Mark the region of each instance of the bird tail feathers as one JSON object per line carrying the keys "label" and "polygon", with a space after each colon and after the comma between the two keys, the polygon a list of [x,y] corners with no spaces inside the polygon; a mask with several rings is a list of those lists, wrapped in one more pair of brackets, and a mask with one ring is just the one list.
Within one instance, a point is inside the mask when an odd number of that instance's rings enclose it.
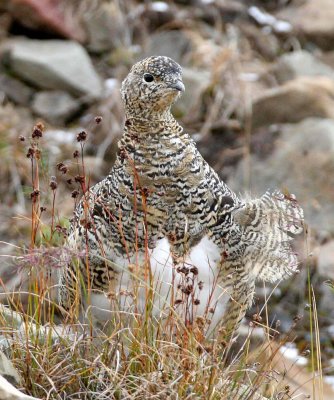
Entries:
{"label": "bird tail feathers", "polygon": [[239,224],[242,234],[242,239],[245,245],[245,260],[251,264],[251,273],[258,279],[273,282],[287,277],[297,270],[298,264],[298,259],[291,246],[292,239],[297,235],[303,232],[304,226],[304,219],[303,210],[297,202],[294,195],[286,195],[278,191],[268,192],[258,199],[248,201],[233,211],[234,220]]}

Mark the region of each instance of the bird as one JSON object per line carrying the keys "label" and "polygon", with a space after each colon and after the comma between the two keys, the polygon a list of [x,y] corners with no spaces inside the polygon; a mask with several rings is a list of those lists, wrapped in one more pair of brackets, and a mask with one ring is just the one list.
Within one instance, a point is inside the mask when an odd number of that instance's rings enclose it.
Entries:
{"label": "bird", "polygon": [[140,305],[144,308],[148,285],[153,283],[155,290],[153,313],[161,318],[169,308],[178,313],[190,324],[197,316],[211,313],[209,332],[221,324],[226,339],[232,336],[253,300],[256,278],[271,282],[285,278],[297,269],[298,259],[291,246],[291,240],[303,230],[303,211],[293,195],[283,194],[279,191],[268,192],[258,199],[244,199],[233,192],[203,158],[192,139],[172,115],[171,108],[185,90],[180,65],[167,56],[151,56],[134,64],[121,86],[121,94],[125,113],[124,132],[118,144],[116,160],[109,174],[85,193],[75,209],[66,245],[81,254],[79,262],[68,262],[60,269],[59,286],[59,300],[64,309],[83,300],[83,290],[91,294],[89,301],[99,318],[107,319],[117,310],[132,310]]}

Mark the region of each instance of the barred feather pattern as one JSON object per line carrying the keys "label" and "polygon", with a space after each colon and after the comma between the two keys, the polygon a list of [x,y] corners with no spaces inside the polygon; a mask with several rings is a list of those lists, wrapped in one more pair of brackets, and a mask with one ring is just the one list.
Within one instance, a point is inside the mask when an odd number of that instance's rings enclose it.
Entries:
{"label": "barred feather pattern", "polygon": [[85,283],[90,289],[107,292],[115,289],[129,264],[144,262],[147,247],[153,250],[160,238],[168,238],[175,264],[180,263],[196,244],[205,236],[210,238],[220,250],[220,260],[217,270],[217,278],[221,287],[228,291],[230,298],[222,323],[226,331],[226,337],[230,336],[252,302],[256,278],[271,281],[284,278],[296,270],[297,261],[290,244],[293,235],[298,234],[302,230],[303,212],[293,197],[285,196],[279,192],[267,193],[259,199],[244,201],[229,189],[202,157],[193,141],[172,116],[169,108],[178,98],[183,88],[180,66],[167,57],[154,56],[144,60],[134,65],[122,86],[122,96],[125,107],[126,120],[115,163],[109,175],[85,193],[75,212],[67,244],[81,252],[87,250],[86,263],[79,264],[71,263],[60,271],[60,302],[66,308],[73,303],[73,297],[80,286],[77,271],[79,269]]}
{"label": "barred feather pattern", "polygon": [[230,297],[222,323],[227,339],[237,329],[247,309],[252,304],[256,279],[272,282],[286,278],[296,271],[299,263],[297,257],[291,246],[291,242],[295,236],[303,232],[304,216],[303,211],[293,195],[285,195],[278,190],[265,193],[261,198],[246,201],[229,210],[232,216],[234,223],[233,233],[231,237],[222,229],[220,223],[211,229],[215,243],[220,247],[222,256],[219,275],[219,281],[228,291]]}

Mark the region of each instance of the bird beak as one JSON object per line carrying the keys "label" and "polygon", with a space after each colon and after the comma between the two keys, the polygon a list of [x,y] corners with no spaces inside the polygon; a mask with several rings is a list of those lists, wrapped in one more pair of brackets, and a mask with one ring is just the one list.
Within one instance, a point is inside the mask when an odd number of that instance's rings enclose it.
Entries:
{"label": "bird beak", "polygon": [[173,82],[168,85],[168,87],[175,89],[181,92],[184,92],[185,91],[185,87],[182,81],[180,80],[175,81],[177,82]]}

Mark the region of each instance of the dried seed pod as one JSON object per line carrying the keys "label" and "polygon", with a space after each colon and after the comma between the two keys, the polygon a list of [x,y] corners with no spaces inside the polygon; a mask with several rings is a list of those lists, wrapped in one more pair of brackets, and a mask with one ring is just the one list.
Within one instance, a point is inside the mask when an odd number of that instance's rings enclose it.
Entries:
{"label": "dried seed pod", "polygon": [[51,176],[51,177],[50,181],[49,186],[53,191],[56,190],[58,185],[57,184],[56,178],[55,176]]}
{"label": "dried seed pod", "polygon": [[77,136],[77,140],[78,142],[82,142],[86,140],[87,138],[87,133],[84,131],[82,131],[78,133]]}

